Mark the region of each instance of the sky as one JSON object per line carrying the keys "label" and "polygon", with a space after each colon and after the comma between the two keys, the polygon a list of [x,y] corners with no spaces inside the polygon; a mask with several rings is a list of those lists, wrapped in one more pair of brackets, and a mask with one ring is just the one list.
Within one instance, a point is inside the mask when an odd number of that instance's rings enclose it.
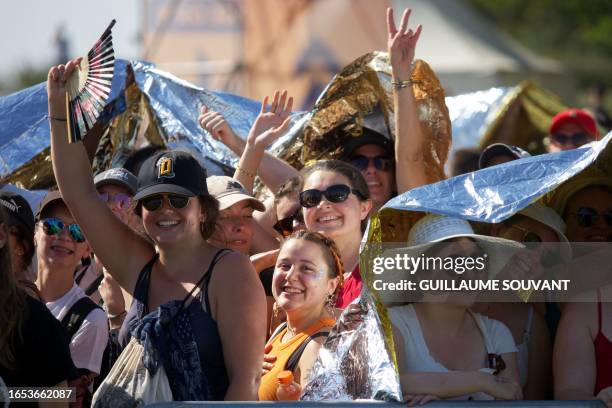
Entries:
{"label": "sky", "polygon": [[54,40],[57,29],[63,23],[65,27],[65,33],[70,42],[70,55],[76,56],[85,55],[113,18],[118,21],[112,31],[116,58],[138,58],[140,49],[138,38],[138,32],[141,25],[141,16],[142,0],[105,0],[96,2],[89,0],[19,0],[3,2],[0,17],[0,48],[2,63],[0,67],[0,80],[8,80],[23,67],[28,66],[39,68],[49,67],[53,64],[57,54]]}

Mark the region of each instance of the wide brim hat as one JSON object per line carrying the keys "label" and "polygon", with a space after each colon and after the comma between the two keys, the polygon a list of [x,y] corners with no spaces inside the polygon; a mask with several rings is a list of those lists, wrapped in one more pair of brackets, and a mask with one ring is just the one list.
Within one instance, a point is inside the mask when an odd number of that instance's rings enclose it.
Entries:
{"label": "wide brim hat", "polygon": [[563,220],[553,209],[538,202],[536,202],[517,212],[519,214],[532,219],[541,223],[552,229],[557,235],[561,248],[560,254],[562,261],[567,262],[572,259],[572,248],[567,238],[564,233],[565,229],[565,224]]}
{"label": "wide brim hat", "polygon": [[526,247],[520,243],[506,239],[477,234],[473,230],[468,221],[457,218],[433,214],[429,214],[418,221],[409,232],[408,247],[390,250],[383,253],[383,257],[394,256],[398,254],[416,258],[423,254],[438,243],[456,238],[469,238],[476,242],[481,249],[487,254],[488,276],[492,278],[505,268],[511,258],[519,251]]}

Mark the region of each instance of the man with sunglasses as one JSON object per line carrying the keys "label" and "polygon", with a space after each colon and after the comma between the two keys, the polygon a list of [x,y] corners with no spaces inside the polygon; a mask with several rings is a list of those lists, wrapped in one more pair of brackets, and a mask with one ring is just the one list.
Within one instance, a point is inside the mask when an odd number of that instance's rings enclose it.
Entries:
{"label": "man with sunglasses", "polygon": [[71,214],[58,191],[51,191],[41,201],[36,215],[35,240],[38,264],[38,272],[37,285],[50,311],[62,324],[70,343],[71,356],[80,376],[69,384],[77,387],[77,395],[81,396],[91,390],[91,383],[100,372],[103,353],[108,339],[107,315],[94,303],[74,281],[74,272],[82,259],[90,255],[91,249],[83,233]]}
{"label": "man with sunglasses", "polygon": [[547,148],[550,153],[561,151],[574,149],[598,139],[598,131],[595,119],[586,111],[579,109],[569,109],[559,113],[553,117],[549,131],[549,143]]}

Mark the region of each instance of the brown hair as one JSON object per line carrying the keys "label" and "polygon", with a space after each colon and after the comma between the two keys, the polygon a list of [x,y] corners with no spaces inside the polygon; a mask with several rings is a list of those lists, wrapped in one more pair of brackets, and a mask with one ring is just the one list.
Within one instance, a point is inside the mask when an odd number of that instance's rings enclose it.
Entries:
{"label": "brown hair", "polygon": [[[16,366],[15,343],[21,340],[22,333],[21,330],[22,323],[26,316],[27,311],[26,296],[25,292],[18,287],[15,277],[11,269],[11,263],[8,239],[0,250],[0,365],[8,368],[12,368]],[[0,226],[6,233],[5,222],[6,217],[0,208]]]}
{"label": "brown hair", "polygon": [[293,239],[304,240],[317,244],[322,250],[329,271],[328,276],[330,279],[339,278],[339,282],[333,295],[336,296],[343,284],[344,280],[344,266],[340,256],[340,253],[338,248],[334,241],[320,233],[306,230],[299,230],[291,235],[282,243],[281,248],[289,241]]}
{"label": "brown hair", "polygon": [[296,176],[291,178],[286,181],[280,186],[275,194],[274,199],[274,203],[277,204],[279,203],[280,199],[293,193],[299,193],[300,189],[303,184],[300,176]]}
{"label": "brown hair", "polygon": [[[30,265],[32,261],[35,252],[34,239],[33,233],[27,228],[23,225],[19,224],[20,225],[14,225],[8,226],[8,232],[14,234],[20,245],[22,245],[24,249],[24,254],[19,257],[19,271],[12,271],[18,274],[27,269]],[[15,253],[13,256],[17,256]]]}

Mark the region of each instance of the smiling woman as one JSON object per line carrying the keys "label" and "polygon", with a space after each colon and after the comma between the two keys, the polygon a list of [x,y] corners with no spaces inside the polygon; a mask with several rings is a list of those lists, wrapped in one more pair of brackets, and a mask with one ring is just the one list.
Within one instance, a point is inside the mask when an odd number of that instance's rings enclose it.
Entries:
{"label": "smiling woman", "polygon": [[307,229],[311,231],[316,231],[335,241],[339,249],[340,257],[346,268],[345,283],[338,296],[336,307],[343,308],[354,300],[361,292],[362,282],[359,270],[359,247],[366,220],[372,207],[368,186],[361,172],[350,164],[340,161],[320,161],[302,170],[302,181],[300,191],[300,203],[303,208],[304,221]]}
{"label": "smiling woman", "polygon": [[273,294],[278,305],[287,314],[287,322],[279,326],[268,342],[267,350],[270,355],[276,357],[274,367],[263,376],[259,392],[259,400],[277,400],[277,379],[284,370],[292,371],[297,382],[294,386],[303,388],[309,376],[311,368],[330,329],[335,323],[333,312],[333,304],[343,282],[343,267],[336,244],[330,239],[319,233],[302,230],[295,233],[283,242],[276,265],[273,280]]}
{"label": "smiling woman", "polygon": [[[92,180],[90,165],[83,144],[68,144],[65,117],[66,82],[80,60],[73,61],[50,69],[47,85],[51,123],[51,148],[54,172],[62,195],[101,261],[118,283],[134,295],[134,301],[126,319],[132,338],[131,343],[140,345],[144,358],[138,360],[152,377],[163,364],[173,400],[252,400],[256,398],[265,338],[265,297],[249,259],[242,254],[216,248],[206,242],[213,232],[217,217],[218,202],[208,193],[205,170],[191,154],[179,151],[160,152],[143,163],[138,176],[138,191],[134,197],[137,212],[141,213],[144,229],[154,246],[119,220],[98,196]],[[120,402],[110,397],[125,398],[126,394],[135,401],[138,391],[110,382],[106,388],[109,394],[99,395],[95,402],[102,405],[115,406]],[[136,389],[141,390],[145,383],[139,383]]]}

